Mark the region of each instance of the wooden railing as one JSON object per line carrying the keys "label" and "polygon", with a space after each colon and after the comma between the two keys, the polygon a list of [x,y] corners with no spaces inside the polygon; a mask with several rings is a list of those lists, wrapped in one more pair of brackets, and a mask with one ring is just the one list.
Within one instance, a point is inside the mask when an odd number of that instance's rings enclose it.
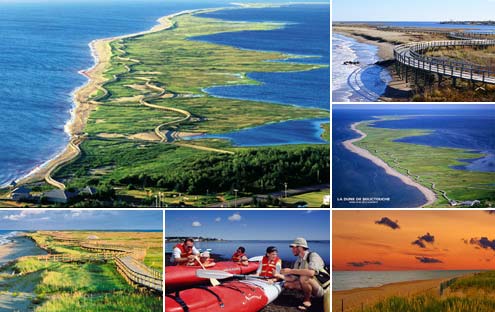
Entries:
{"label": "wooden railing", "polygon": [[141,248],[131,248],[119,245],[101,244],[97,244],[89,242],[80,242],[79,247],[97,252],[93,253],[83,254],[54,253],[36,256],[26,256],[18,259],[34,258],[39,261],[70,262],[90,262],[110,260],[115,260],[118,272],[131,284],[145,287],[159,292],[163,292],[163,284],[164,282],[163,273],[157,270],[150,268],[140,261],[144,259],[146,250]]}
{"label": "wooden railing", "polygon": [[495,45],[495,39],[489,40],[474,40],[455,40],[435,41],[404,44],[394,47],[394,56],[395,60],[405,66],[456,78],[467,79],[474,81],[486,83],[495,84],[495,70],[487,66],[474,65],[464,62],[429,57],[423,54],[428,50],[443,47],[472,46],[490,46]]}

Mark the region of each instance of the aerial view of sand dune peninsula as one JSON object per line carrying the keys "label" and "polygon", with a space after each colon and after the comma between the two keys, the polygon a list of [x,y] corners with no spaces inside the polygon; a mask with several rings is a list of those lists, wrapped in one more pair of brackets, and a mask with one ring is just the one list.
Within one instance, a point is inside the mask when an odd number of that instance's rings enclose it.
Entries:
{"label": "aerial view of sand dune peninsula", "polygon": [[[268,3],[252,5],[222,1],[211,3],[173,1],[164,3],[150,0],[148,5],[123,2],[115,13],[113,2],[47,5],[43,1],[33,6],[8,6],[18,23],[28,23],[21,14],[34,19],[39,9],[75,18],[73,23],[67,23],[67,18],[53,19],[47,27],[42,19],[32,31],[47,30],[30,39],[21,36],[16,40],[35,45],[36,39],[46,43],[64,38],[66,42],[49,45],[53,52],[47,55],[33,48],[29,57],[56,65],[61,75],[41,65],[32,68],[36,75],[46,77],[49,86],[43,87],[44,80],[31,84],[34,90],[43,89],[38,97],[23,98],[27,93],[14,85],[10,95],[25,118],[14,116],[6,121],[5,127],[14,133],[5,137],[5,159],[0,181],[0,206],[11,207],[210,207],[268,206],[273,207],[324,207],[329,205],[329,73],[329,3],[304,1],[292,4]],[[95,20],[92,25],[82,24],[77,10],[92,13]],[[104,11],[112,12],[112,20],[105,19]],[[18,78],[29,83],[30,74]],[[48,104],[53,102],[59,104],[57,110]],[[5,26],[15,31],[13,25],[5,22]],[[79,86],[73,83],[84,80]]]}
{"label": "aerial view of sand dune peninsula", "polygon": [[333,100],[337,102],[362,101],[471,102],[493,102],[495,98],[495,24],[492,17],[488,12],[495,10],[495,4],[489,1],[481,0],[451,3],[420,1],[412,7],[408,1],[386,1],[378,7],[361,0],[335,1],[333,13],[333,56],[332,61],[333,83],[332,87]]}

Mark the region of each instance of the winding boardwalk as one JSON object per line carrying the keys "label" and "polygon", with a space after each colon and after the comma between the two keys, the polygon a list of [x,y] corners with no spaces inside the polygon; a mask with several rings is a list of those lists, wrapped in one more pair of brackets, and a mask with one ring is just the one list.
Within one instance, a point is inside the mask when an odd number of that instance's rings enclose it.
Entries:
{"label": "winding boardwalk", "polygon": [[36,256],[27,256],[21,258],[32,258],[40,261],[69,262],[87,262],[107,260],[114,260],[117,266],[117,270],[130,284],[145,288],[162,293],[163,291],[163,273],[151,268],[150,268],[140,261],[144,259],[145,251],[141,249],[136,249],[118,245],[96,244],[88,242],[75,242],[71,241],[68,243],[72,245],[76,244],[80,247],[95,252],[90,254],[51,254]]}
{"label": "winding boardwalk", "polygon": [[[184,122],[190,122],[192,119],[192,114],[187,110],[153,104],[149,102],[163,97],[174,98],[179,95],[168,91],[164,88],[152,83],[152,78],[146,78],[145,87],[149,90],[156,92],[149,95],[141,95],[139,99],[139,103],[149,108],[174,112],[183,115],[183,117],[157,125],[154,129],[155,135],[160,138],[160,142],[173,143],[179,146],[217,153],[230,154],[234,154],[234,152],[205,146],[183,143],[175,143],[180,140],[178,135],[167,135],[169,130],[163,131],[162,128],[178,125]],[[65,184],[56,180],[52,177],[54,171],[60,167],[77,158],[81,152],[79,146],[82,141],[81,137],[74,135],[63,154],[48,165],[48,168],[44,176],[45,181],[49,184],[57,188],[64,190]],[[131,63],[133,64],[124,64],[125,73],[118,74],[114,74],[111,79],[107,80],[102,83],[95,86],[102,94],[86,101],[89,105],[99,105],[105,100],[111,96],[110,92],[104,86],[119,80],[119,75],[131,73],[133,65],[141,64],[140,60],[127,57],[127,52],[121,47],[115,47],[115,52],[120,53],[115,57],[122,61]],[[119,39],[121,46],[125,46],[122,40],[137,37],[146,33],[175,28],[176,26],[170,18],[190,12],[184,11],[166,17],[160,20],[160,25],[147,32],[142,32],[125,36],[117,37],[106,40],[106,45]],[[199,121],[203,119],[198,118]]]}
{"label": "winding boardwalk", "polygon": [[423,53],[429,50],[445,47],[464,47],[468,46],[475,47],[495,46],[495,39],[472,39],[464,37],[460,40],[429,41],[427,42],[400,44],[394,48],[394,57],[398,64],[398,72],[401,73],[400,66],[405,72],[407,82],[407,69],[420,70],[442,76],[452,77],[454,80],[458,78],[480,83],[495,84],[495,71],[487,66],[474,65],[466,62],[455,61],[426,56]]}

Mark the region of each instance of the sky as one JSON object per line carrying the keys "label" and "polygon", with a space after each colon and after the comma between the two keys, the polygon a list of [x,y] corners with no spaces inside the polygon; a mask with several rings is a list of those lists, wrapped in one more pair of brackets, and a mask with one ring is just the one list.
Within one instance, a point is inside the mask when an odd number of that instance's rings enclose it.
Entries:
{"label": "sky", "polygon": [[474,210],[455,211],[449,210],[437,211],[430,210],[400,211],[389,210],[375,211],[341,211],[333,211],[333,231],[332,235],[333,261],[333,267],[335,271],[350,270],[380,271],[385,270],[474,270],[495,269],[495,212]]}
{"label": "sky", "polygon": [[129,210],[39,210],[32,209],[28,210],[0,210],[0,230],[162,230],[163,211]]}
{"label": "sky", "polygon": [[333,0],[333,21],[437,21],[460,20],[491,20],[495,19],[495,0],[417,0],[413,1],[405,0],[382,0],[378,1],[362,0]]}
{"label": "sky", "polygon": [[292,240],[296,237],[303,237],[309,240],[330,240],[330,216],[328,211],[274,210],[244,210],[240,211],[210,210],[197,210],[183,211],[176,210],[165,212],[165,233],[166,237],[175,236],[199,236],[235,240]]}

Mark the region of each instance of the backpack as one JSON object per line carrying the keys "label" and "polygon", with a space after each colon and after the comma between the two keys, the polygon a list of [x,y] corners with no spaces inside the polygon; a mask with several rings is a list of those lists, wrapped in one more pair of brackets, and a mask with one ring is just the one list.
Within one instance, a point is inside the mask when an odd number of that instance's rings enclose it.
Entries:
{"label": "backpack", "polygon": [[[316,271],[315,277],[324,290],[326,290],[330,285],[330,270],[329,265],[325,265],[324,267],[317,272]],[[314,252],[310,252],[308,255],[308,261],[310,260],[311,254]]]}

